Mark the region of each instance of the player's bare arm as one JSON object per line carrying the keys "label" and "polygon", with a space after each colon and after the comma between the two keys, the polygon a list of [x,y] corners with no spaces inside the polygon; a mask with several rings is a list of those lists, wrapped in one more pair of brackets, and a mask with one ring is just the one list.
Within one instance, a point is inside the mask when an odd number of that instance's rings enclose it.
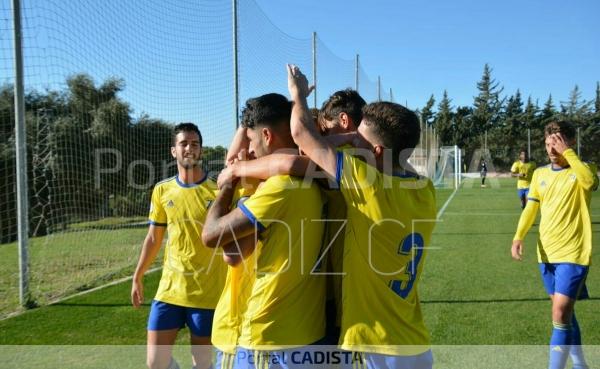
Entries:
{"label": "player's bare arm", "polygon": [[166,228],[163,226],[158,226],[151,224],[143,244],[139,260],[135,270],[132,282],[131,297],[132,305],[137,308],[144,302],[143,280],[143,276],[155,259],[161,247]]}
{"label": "player's bare arm", "polygon": [[239,208],[229,211],[234,193],[234,187],[232,182],[222,187],[219,194],[210,208],[207,214],[202,234],[203,243],[207,246],[212,248],[219,247],[229,244],[250,235],[254,235],[256,230],[255,227]]}
{"label": "player's bare arm", "polygon": [[320,135],[310,113],[307,102],[307,98],[312,90],[308,85],[308,81],[306,77],[297,66],[287,65],[288,75],[288,87],[293,104],[291,118],[291,133],[294,141],[304,153],[328,174],[331,178],[335,178],[336,171],[337,167],[335,146],[331,144]]}

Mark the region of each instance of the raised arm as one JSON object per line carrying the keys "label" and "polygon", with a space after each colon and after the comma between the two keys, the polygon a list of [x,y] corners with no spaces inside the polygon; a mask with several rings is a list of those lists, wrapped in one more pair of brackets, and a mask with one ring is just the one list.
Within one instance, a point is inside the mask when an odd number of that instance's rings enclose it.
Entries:
{"label": "raised arm", "polygon": [[337,157],[335,147],[325,140],[319,133],[311,115],[307,102],[307,97],[310,93],[312,89],[308,87],[308,80],[302,73],[297,66],[287,65],[288,75],[288,87],[293,104],[291,118],[291,133],[295,142],[303,152],[332,178],[336,178],[337,162]]}
{"label": "raised arm", "polygon": [[552,146],[559,154],[563,156],[576,175],[579,182],[585,190],[596,190],[598,186],[598,179],[597,174],[592,171],[586,164],[581,161],[573,149],[569,145],[561,133],[556,133],[551,135],[552,139],[553,139]]}
{"label": "raised arm", "polygon": [[311,160],[308,157],[295,154],[271,154],[253,160],[241,161],[235,161],[221,172],[217,182],[219,189],[226,183],[238,178],[253,178],[263,180],[267,179],[275,175],[281,175],[304,176],[311,164]]}
{"label": "raised arm", "polygon": [[227,153],[226,160],[225,164],[229,166],[231,164],[237,159],[240,152],[248,150],[248,139],[246,133],[246,128],[240,126],[237,130],[233,138]]}

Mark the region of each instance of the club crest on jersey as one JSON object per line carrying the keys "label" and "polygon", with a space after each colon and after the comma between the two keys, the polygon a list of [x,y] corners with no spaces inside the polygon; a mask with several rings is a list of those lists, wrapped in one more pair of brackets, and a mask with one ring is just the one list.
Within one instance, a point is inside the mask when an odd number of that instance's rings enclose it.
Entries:
{"label": "club crest on jersey", "polygon": [[167,208],[171,208],[174,207],[174,202],[171,200],[169,200],[166,205]]}

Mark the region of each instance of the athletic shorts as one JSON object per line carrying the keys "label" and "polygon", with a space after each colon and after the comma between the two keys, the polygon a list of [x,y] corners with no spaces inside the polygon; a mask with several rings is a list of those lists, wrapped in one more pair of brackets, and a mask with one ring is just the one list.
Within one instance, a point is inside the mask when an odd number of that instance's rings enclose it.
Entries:
{"label": "athletic shorts", "polygon": [[340,367],[343,369],[432,369],[433,365],[433,357],[430,349],[427,352],[413,356],[402,356],[388,355],[369,353],[354,353],[354,362],[350,364],[346,364]]}
{"label": "athletic shorts", "polygon": [[576,300],[580,300],[590,298],[585,283],[589,267],[577,264],[569,263],[540,263],[539,266],[544,286],[548,294],[560,293]]}
{"label": "athletic shorts", "polygon": [[522,189],[518,189],[518,195],[520,199],[524,197],[527,197],[529,192],[529,188],[526,188]]}
{"label": "athletic shorts", "polygon": [[155,300],[153,300],[148,320],[148,325],[147,329],[152,331],[176,329],[180,329],[187,325],[193,335],[201,337],[208,337],[211,335],[214,312],[212,309],[204,309],[179,306]]}

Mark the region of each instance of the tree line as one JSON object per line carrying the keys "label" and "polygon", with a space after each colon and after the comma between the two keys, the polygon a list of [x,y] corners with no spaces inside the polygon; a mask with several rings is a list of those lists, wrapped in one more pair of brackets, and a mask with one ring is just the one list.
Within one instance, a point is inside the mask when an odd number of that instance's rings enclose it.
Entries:
{"label": "tree line", "polygon": [[[176,168],[170,155],[171,123],[145,114],[134,118],[129,104],[118,96],[125,86],[123,79],[111,78],[97,85],[89,75],[79,74],[69,77],[63,90],[28,91],[25,97],[26,112],[25,116],[30,217],[29,232],[32,237],[68,229],[70,223],[99,219],[108,216],[146,216],[152,185],[159,180],[176,174]],[[597,83],[595,101],[585,101],[577,85],[571,92],[568,101],[556,104],[550,94],[542,107],[530,95],[525,101],[519,90],[507,97],[502,95],[503,89],[491,75],[492,69],[486,64],[472,106],[454,106],[446,90],[437,104],[433,95],[419,112],[422,122],[436,130],[442,145],[459,145],[465,154],[464,162],[469,163],[476,150],[482,149],[487,135],[487,148],[496,169],[507,170],[518,155],[519,149],[527,147],[527,133],[531,134],[532,159],[540,164],[547,162],[543,141],[543,127],[554,118],[572,120],[580,130],[581,157],[585,160],[600,162],[600,87]],[[12,85],[2,85],[0,89],[0,221],[0,244],[15,241],[17,232],[14,93]],[[226,150],[223,146],[204,147],[204,165],[212,174],[221,171]]]}
{"label": "tree line", "polygon": [[[172,125],[166,121],[143,114],[134,119],[130,105],[118,96],[124,87],[123,79],[111,78],[98,85],[86,73],[68,77],[65,90],[27,91],[25,98],[26,112],[25,119],[27,134],[26,140],[30,219],[29,232],[32,237],[68,229],[70,223],[93,220],[108,216],[143,216],[147,213],[152,184],[177,172],[169,151]],[[0,244],[15,241],[17,232],[14,93],[12,85],[2,85],[0,89],[0,215]],[[204,147],[204,164],[211,173],[221,170],[226,151],[225,147]]]}
{"label": "tree line", "polygon": [[503,96],[504,90],[492,76],[492,69],[486,63],[481,80],[477,84],[478,95],[474,97],[473,106],[453,106],[447,91],[443,92],[441,100],[437,104],[433,94],[419,111],[422,121],[430,127],[434,127],[442,145],[448,146],[457,145],[462,148],[465,155],[462,162],[469,163],[477,149],[483,149],[486,140],[489,154],[496,170],[508,171],[511,165],[518,157],[520,149],[527,149],[529,131],[531,142],[531,159],[541,165],[549,162],[545,151],[543,130],[546,124],[553,120],[560,119],[572,121],[579,130],[581,157],[585,160],[600,164],[600,88],[600,84],[596,83],[595,100],[583,100],[581,91],[577,85],[570,91],[568,100],[563,102],[555,102],[551,94],[547,98],[541,107],[538,100],[530,96],[525,99],[519,90],[509,96]]}

